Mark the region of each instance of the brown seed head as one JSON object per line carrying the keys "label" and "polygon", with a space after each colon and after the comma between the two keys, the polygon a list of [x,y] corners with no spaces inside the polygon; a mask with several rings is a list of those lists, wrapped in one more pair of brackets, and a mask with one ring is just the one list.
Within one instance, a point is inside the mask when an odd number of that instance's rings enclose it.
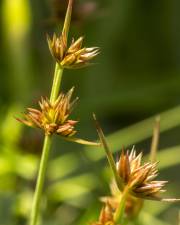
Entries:
{"label": "brown seed head", "polygon": [[130,153],[126,150],[126,154],[123,149],[119,160],[117,163],[117,170],[119,175],[123,180],[126,186],[127,184],[131,190],[131,194],[137,197],[144,198],[149,198],[147,197],[154,199],[158,198],[158,194],[165,191],[163,188],[167,182],[168,181],[154,181],[158,174],[156,173],[158,172],[157,167],[157,162],[155,163],[151,163],[149,162],[142,165],[141,159],[142,157],[142,153],[136,155],[136,152],[133,148]]}
{"label": "brown seed head", "polygon": [[85,48],[87,47],[82,47],[83,39],[83,37],[81,37],[75,41],[74,42],[74,38],[69,48],[67,48],[67,41],[65,36],[64,33],[59,37],[56,37],[55,33],[52,38],[52,40],[48,35],[48,38],[47,38],[50,51],[53,56],[60,65],[61,67],[70,69],[74,69],[84,67],[88,65],[89,65],[89,61],[99,54],[99,48],[97,47]]}
{"label": "brown seed head", "polygon": [[68,7],[66,13],[62,34],[58,37],[54,34],[52,38],[52,40],[48,35],[47,39],[50,51],[52,55],[60,66],[63,68],[74,69],[83,67],[89,65],[89,61],[94,58],[98,53],[99,55],[99,48],[95,47],[88,48],[84,47],[82,49],[83,37],[81,37],[75,41],[73,39],[71,44],[69,48],[67,45],[68,35],[70,26],[71,16],[72,12],[73,0],[69,0],[68,3]]}
{"label": "brown seed head", "polygon": [[39,102],[40,108],[40,110],[35,109],[31,108],[27,108],[28,112],[24,114],[25,119],[17,119],[21,122],[29,126],[33,127],[37,127],[43,129],[47,135],[50,135],[54,133],[64,136],[71,136],[75,134],[74,125],[78,122],[73,120],[69,120],[68,118],[77,100],[77,97],[74,101],[70,102],[71,100],[72,95],[73,91],[73,88],[66,94],[61,93],[57,99],[54,103],[50,103],[49,99],[47,98],[41,98],[41,101]]}

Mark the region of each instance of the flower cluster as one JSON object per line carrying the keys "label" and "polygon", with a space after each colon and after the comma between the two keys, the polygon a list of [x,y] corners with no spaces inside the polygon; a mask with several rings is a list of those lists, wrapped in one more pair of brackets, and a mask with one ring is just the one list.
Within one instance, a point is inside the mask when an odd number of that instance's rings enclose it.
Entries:
{"label": "flower cluster", "polygon": [[159,193],[165,192],[164,187],[167,181],[159,181],[153,180],[158,176],[157,163],[152,161],[142,164],[142,153],[136,155],[136,151],[133,146],[131,151],[127,150],[126,152],[122,149],[120,157],[116,164],[107,142],[103,132],[96,118],[94,113],[93,116],[98,134],[102,145],[104,148],[108,161],[113,173],[116,184],[116,188],[112,190],[112,195],[101,198],[103,202],[108,204],[112,210],[113,217],[116,225],[119,221],[121,225],[124,224],[124,218],[132,219],[137,216],[142,207],[144,199],[154,200],[158,201],[169,202],[176,202],[180,201],[180,199],[172,198],[162,198]]}
{"label": "flower cluster", "polygon": [[68,118],[77,100],[77,98],[73,101],[71,103],[72,92],[73,94],[73,88],[66,94],[61,93],[57,99],[54,103],[52,103],[46,98],[42,98],[40,102],[39,103],[41,111],[33,108],[27,108],[28,112],[24,114],[25,119],[17,119],[21,122],[29,126],[33,127],[37,127],[43,129],[47,135],[50,135],[55,133],[64,136],[71,136],[75,134],[74,125],[78,122],[73,120],[69,120]]}
{"label": "flower cluster", "polygon": [[159,199],[159,193],[166,191],[163,188],[167,182],[168,181],[154,181],[154,180],[157,176],[157,162],[153,163],[149,162],[144,164],[142,164],[142,153],[141,153],[137,155],[135,150],[133,149],[130,151],[132,152],[126,151],[126,154],[123,149],[119,160],[116,165],[118,174],[121,178],[126,186],[127,184],[128,186],[131,194],[134,196],[141,198]]}
{"label": "flower cluster", "polygon": [[52,55],[56,60],[62,68],[74,69],[84,67],[88,65],[89,65],[89,61],[99,54],[99,48],[97,47],[85,48],[87,47],[82,47],[83,41],[83,37],[81,37],[75,41],[74,38],[69,48],[67,46],[67,38],[65,33],[64,32],[59,36],[61,37],[57,37],[55,33],[52,38],[52,40],[48,35],[48,38],[47,38],[50,51]]}
{"label": "flower cluster", "polygon": [[126,189],[128,189],[128,194],[126,198],[125,205],[125,211],[126,217],[130,219],[134,218],[138,214],[141,209],[143,205],[143,199],[145,198],[155,200],[162,200],[159,196],[159,192],[164,192],[163,188],[166,182],[167,181],[153,181],[157,176],[157,163],[153,163],[147,162],[149,163],[142,164],[141,159],[142,161],[142,153],[137,155],[135,149],[134,151],[134,147],[130,152],[122,150],[120,157],[116,165],[117,174],[123,182],[124,190],[121,191],[119,190],[115,181],[111,185],[111,195],[109,196],[102,197],[101,200],[106,205],[101,211],[100,217],[98,222],[93,223],[92,225],[113,225],[117,223],[113,222],[116,220],[116,213],[118,210],[122,200],[124,191]]}

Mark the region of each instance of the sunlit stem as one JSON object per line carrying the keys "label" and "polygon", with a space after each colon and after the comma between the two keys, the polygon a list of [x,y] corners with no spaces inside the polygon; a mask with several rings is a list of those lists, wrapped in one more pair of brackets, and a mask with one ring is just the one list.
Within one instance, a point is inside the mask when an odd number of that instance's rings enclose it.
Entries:
{"label": "sunlit stem", "polygon": [[[42,153],[38,174],[38,176],[35,190],[30,218],[30,225],[37,225],[39,214],[41,199],[44,183],[46,171],[49,155],[51,145],[52,141],[52,137],[48,135],[45,135]],[[51,91],[50,100],[51,103],[55,103],[53,102],[57,99],[59,92],[61,83],[63,71],[62,67],[57,63],[56,62],[55,69],[53,83]],[[66,36],[67,39],[68,35],[70,24],[71,19],[72,9],[73,0],[69,0],[69,2],[66,14],[63,30]]]}
{"label": "sunlit stem", "polygon": [[[30,225],[36,225],[37,223],[39,213],[41,198],[43,188],[45,177],[48,159],[49,157],[49,153],[51,145],[52,139],[51,141],[52,137],[51,136],[45,135],[45,136],[42,153],[39,169],[38,174],[37,182],[34,195],[32,209],[30,220]],[[56,100],[59,92],[63,71],[56,62],[54,77],[51,93],[50,100],[51,104],[52,103]]]}
{"label": "sunlit stem", "polygon": [[153,134],[151,146],[150,153],[150,160],[151,162],[155,162],[156,160],[157,152],[159,143],[160,127],[160,116],[158,116],[157,118],[156,116],[155,123],[153,131]]}

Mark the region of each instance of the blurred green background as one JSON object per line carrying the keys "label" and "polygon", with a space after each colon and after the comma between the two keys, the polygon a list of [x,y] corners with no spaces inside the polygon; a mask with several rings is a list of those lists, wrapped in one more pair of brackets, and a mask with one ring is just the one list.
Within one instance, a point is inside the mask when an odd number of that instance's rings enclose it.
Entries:
{"label": "blurred green background", "polygon": [[[70,37],[85,36],[85,46],[100,46],[101,54],[97,57],[93,66],[79,70],[65,71],[63,77],[62,90],[66,91],[75,85],[75,95],[79,96],[80,100],[73,117],[80,120],[78,127],[78,136],[85,139],[94,140],[97,136],[92,119],[92,111],[97,114],[112,149],[117,152],[123,145],[127,147],[136,144],[137,150],[143,150],[145,154],[149,152],[155,115],[161,113],[161,137],[158,158],[161,171],[160,178],[170,181],[166,196],[180,197],[179,187],[180,183],[180,53],[180,16],[179,12],[180,2],[176,0],[145,1],[141,0],[132,1],[124,0],[75,0]],[[46,40],[46,33],[51,34],[55,31],[60,32],[62,25],[67,3],[65,0],[47,0],[41,1],[31,0],[0,0],[0,7],[0,132],[0,225],[25,225],[29,215],[36,178],[39,158],[41,153],[43,135],[41,131],[25,127],[17,122],[13,117],[20,116],[27,106],[36,106],[40,97],[49,95],[53,76],[54,62],[49,52]],[[84,147],[76,144],[66,143],[56,136],[51,153],[42,203],[44,225],[68,225],[73,224],[84,225],[97,219],[101,206],[99,200],[100,196],[109,194],[109,183],[111,174],[102,149]],[[178,224],[178,216],[179,208],[178,204],[168,204],[147,201],[137,224],[142,225],[157,225]]]}

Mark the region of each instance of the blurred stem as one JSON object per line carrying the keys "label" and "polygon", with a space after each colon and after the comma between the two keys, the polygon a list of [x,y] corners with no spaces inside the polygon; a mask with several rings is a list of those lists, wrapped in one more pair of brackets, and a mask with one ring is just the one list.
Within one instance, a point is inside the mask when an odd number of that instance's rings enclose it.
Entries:
{"label": "blurred stem", "polygon": [[151,162],[155,162],[156,160],[157,153],[159,141],[160,129],[160,116],[157,116],[155,120],[155,123],[153,131],[152,144],[151,142],[150,158]]}
{"label": "blurred stem", "polygon": [[42,155],[40,163],[39,171],[37,181],[36,188],[35,190],[33,202],[31,215],[30,220],[30,225],[36,225],[37,223],[38,216],[40,203],[43,186],[45,178],[45,176],[47,165],[49,154],[50,149],[51,145],[51,136],[46,135],[44,141],[43,149],[42,151]]}
{"label": "blurred stem", "polygon": [[13,0],[15,1],[7,0],[3,0],[0,4],[1,20],[2,30],[1,37],[2,37],[1,41],[5,46],[6,51],[5,54],[7,58],[6,66],[9,70],[9,76],[7,73],[5,81],[3,82],[7,82],[5,88],[6,92],[4,93],[11,95],[11,101],[17,103],[21,105],[28,100],[30,96],[29,92],[31,89],[33,68],[30,65],[30,61],[28,56],[30,52],[29,51],[29,38],[27,38],[31,29],[32,20],[31,15],[32,14],[29,0]]}
{"label": "blurred stem", "polygon": [[119,205],[114,215],[114,218],[115,224],[124,224],[123,218],[124,220],[125,206],[126,202],[128,194],[129,194],[129,188],[130,187],[126,186],[122,193],[121,200]]}

